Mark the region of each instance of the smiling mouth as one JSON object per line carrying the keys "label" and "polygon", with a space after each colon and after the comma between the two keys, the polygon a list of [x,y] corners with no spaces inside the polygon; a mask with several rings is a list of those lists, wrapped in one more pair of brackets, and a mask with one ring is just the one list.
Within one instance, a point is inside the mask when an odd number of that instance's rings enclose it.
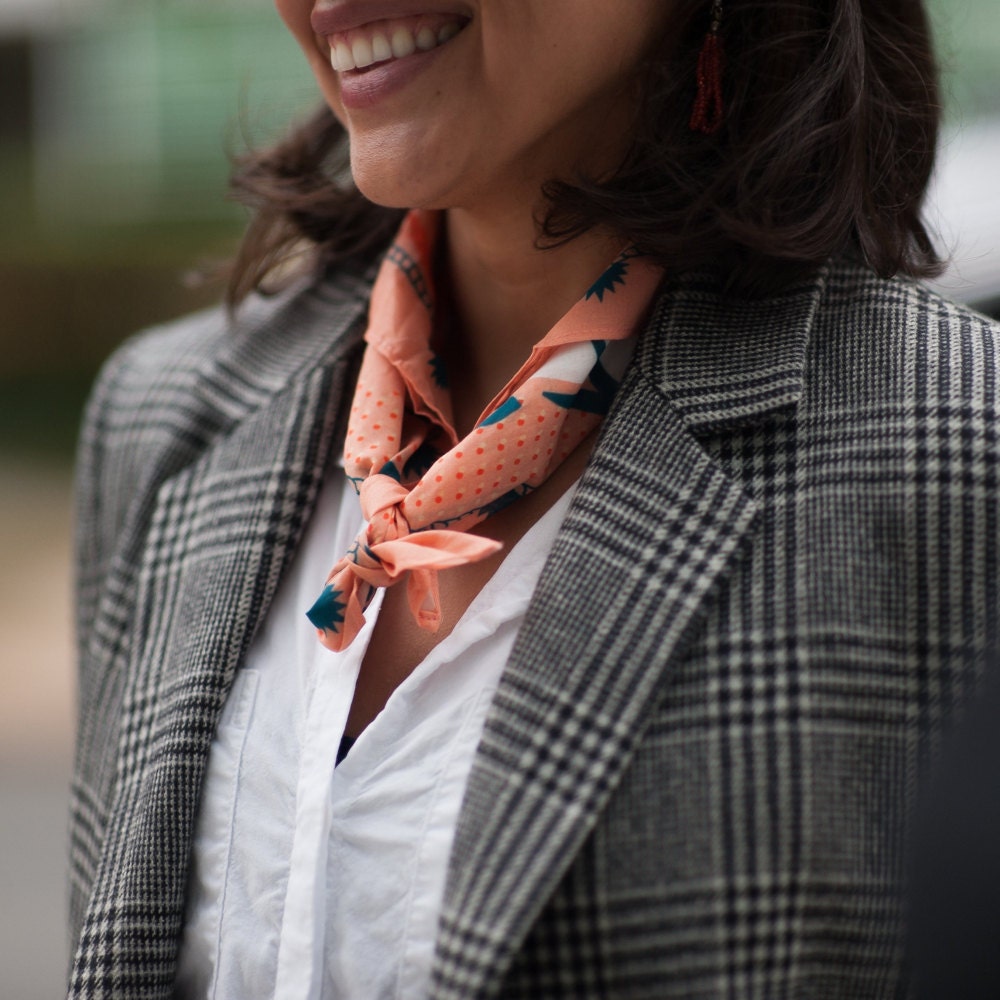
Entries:
{"label": "smiling mouth", "polygon": [[328,37],[331,67],[337,72],[360,71],[437,48],[448,43],[460,33],[469,22],[469,18],[448,14],[380,21]]}

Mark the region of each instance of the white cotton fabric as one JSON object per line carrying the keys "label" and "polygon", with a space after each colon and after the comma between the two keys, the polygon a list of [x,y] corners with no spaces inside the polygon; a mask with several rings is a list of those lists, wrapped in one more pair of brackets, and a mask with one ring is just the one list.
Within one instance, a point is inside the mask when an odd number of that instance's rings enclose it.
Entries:
{"label": "white cotton fabric", "polygon": [[465,785],[488,708],[543,565],[571,500],[571,489],[527,533],[511,551],[453,630],[396,690],[338,768],[335,763],[360,666],[381,606],[381,591],[372,602],[364,629],[348,649],[334,654],[321,646],[304,614],[329,568],[332,553],[346,550],[363,525],[354,489],[338,476],[323,491],[301,549],[235,681],[210,752],[194,841],[187,908],[176,993],[185,998],[324,1000],[415,1000],[426,997],[448,859]]}

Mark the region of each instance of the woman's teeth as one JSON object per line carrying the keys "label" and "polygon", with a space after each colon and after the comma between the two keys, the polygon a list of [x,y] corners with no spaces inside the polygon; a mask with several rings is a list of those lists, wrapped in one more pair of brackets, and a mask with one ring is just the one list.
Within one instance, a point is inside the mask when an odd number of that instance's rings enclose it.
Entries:
{"label": "woman's teeth", "polygon": [[342,36],[331,41],[331,67],[338,72],[364,68],[379,63],[408,56],[417,51],[428,51],[449,41],[462,30],[463,25],[457,21],[450,21],[436,30],[426,25],[414,30],[404,26],[389,28],[360,29],[351,33],[350,39]]}

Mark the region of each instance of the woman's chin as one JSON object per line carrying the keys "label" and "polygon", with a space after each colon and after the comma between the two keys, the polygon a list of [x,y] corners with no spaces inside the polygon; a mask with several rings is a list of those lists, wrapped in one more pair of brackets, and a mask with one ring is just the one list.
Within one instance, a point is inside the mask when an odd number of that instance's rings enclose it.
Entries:
{"label": "woman's chin", "polygon": [[366,158],[358,158],[352,150],[351,172],[356,187],[371,202],[389,208],[410,208],[419,207],[422,185],[415,183],[413,177],[401,176],[401,172],[393,165],[373,164]]}
{"label": "woman's chin", "polygon": [[434,192],[426,185],[414,184],[412,179],[387,177],[379,173],[373,174],[369,172],[352,168],[352,174],[356,187],[369,201],[386,208],[401,209],[441,209],[449,207],[449,199]]}
{"label": "woman's chin", "polygon": [[470,156],[456,156],[454,149],[439,141],[413,141],[398,132],[382,130],[376,135],[358,130],[350,134],[351,172],[356,187],[370,201],[388,208],[415,208],[438,209],[451,207],[464,199],[470,192],[469,178],[480,176],[483,172]]}
{"label": "woman's chin", "polygon": [[386,192],[380,187],[369,187],[356,181],[356,185],[361,193],[368,201],[388,209],[402,209],[406,210],[426,207],[418,201],[399,193],[392,194]]}

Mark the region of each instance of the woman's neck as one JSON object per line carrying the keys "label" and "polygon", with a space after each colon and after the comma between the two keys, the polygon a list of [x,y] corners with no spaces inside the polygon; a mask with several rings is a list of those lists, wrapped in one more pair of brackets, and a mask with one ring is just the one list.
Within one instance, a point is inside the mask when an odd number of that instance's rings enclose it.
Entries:
{"label": "woman's neck", "polygon": [[485,217],[454,208],[446,213],[444,273],[453,314],[444,357],[450,370],[460,375],[451,380],[454,417],[459,434],[467,433],[490,400],[520,368],[534,346],[576,302],[590,284],[622,248],[621,240],[587,234],[553,250],[540,250],[535,248],[536,230],[530,214]]}

